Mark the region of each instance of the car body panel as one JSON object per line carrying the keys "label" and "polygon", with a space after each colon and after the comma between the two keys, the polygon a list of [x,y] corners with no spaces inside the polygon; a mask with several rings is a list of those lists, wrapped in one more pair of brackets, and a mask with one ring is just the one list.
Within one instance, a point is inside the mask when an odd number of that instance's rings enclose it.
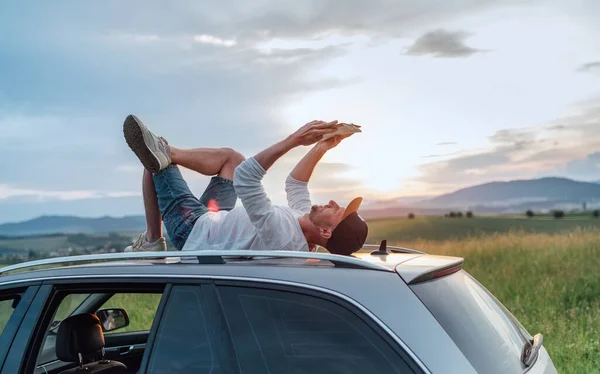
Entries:
{"label": "car body panel", "polygon": [[558,373],[547,351],[543,345],[538,353],[538,357],[535,362],[533,366],[531,366],[527,372],[527,374],[558,374]]}
{"label": "car body panel", "polygon": [[63,283],[86,280],[91,282],[104,281],[108,278],[117,279],[127,279],[127,283],[160,278],[170,282],[182,282],[188,277],[205,277],[215,279],[245,279],[253,281],[280,282],[314,287],[346,296],[367,309],[400,338],[425,365],[434,373],[440,372],[451,373],[475,373],[470,364],[454,344],[448,335],[395,272],[355,269],[343,269],[332,267],[301,266],[292,268],[288,266],[254,265],[248,266],[181,264],[163,265],[156,264],[149,266],[120,266],[116,267],[98,266],[74,267],[30,272],[28,276],[21,274],[7,276],[5,280],[10,282],[33,278],[44,282]]}
{"label": "car body panel", "polygon": [[416,256],[405,261],[399,262],[395,268],[395,270],[408,285],[420,279],[429,274],[430,275],[438,271],[454,267],[461,267],[464,260],[458,257],[433,255],[420,256]]}

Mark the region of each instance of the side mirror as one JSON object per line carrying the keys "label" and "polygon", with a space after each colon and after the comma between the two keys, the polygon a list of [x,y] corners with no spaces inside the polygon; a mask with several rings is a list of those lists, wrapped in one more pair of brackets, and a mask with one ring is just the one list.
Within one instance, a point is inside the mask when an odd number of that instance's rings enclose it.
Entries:
{"label": "side mirror", "polygon": [[100,320],[104,332],[108,332],[123,328],[130,324],[129,318],[127,312],[123,309],[102,309],[97,311],[96,314]]}

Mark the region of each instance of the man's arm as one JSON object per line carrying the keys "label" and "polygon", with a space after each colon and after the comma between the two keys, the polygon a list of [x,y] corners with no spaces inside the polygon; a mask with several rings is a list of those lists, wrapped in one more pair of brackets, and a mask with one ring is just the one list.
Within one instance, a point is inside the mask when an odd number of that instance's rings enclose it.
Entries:
{"label": "man's arm", "polygon": [[312,204],[310,194],[308,188],[308,183],[316,165],[327,151],[327,149],[319,142],[302,158],[285,180],[285,190],[289,207],[305,214],[310,212]]}
{"label": "man's arm", "polygon": [[314,121],[302,127],[292,135],[242,162],[236,169],[234,173],[234,187],[251,221],[260,232],[268,228],[267,221],[272,217],[275,210],[262,185],[262,181],[268,169],[281,157],[296,146],[313,144],[321,139],[324,134],[335,130],[327,123],[320,121]]}
{"label": "man's arm", "polygon": [[290,174],[291,177],[296,180],[302,182],[307,182],[309,181],[316,166],[328,150],[323,143],[319,142],[303,157],[295,167]]}
{"label": "man's arm", "polygon": [[236,192],[242,203],[253,225],[260,231],[265,226],[265,222],[272,216],[275,210],[263,187],[261,182],[266,173],[266,171],[254,157],[248,158],[237,167],[234,172],[233,184]]}
{"label": "man's arm", "polygon": [[342,140],[351,135],[336,136],[323,141],[319,141],[299,162],[288,176],[286,180],[285,187],[288,203],[290,207],[301,212],[305,213],[309,213],[312,205],[310,195],[308,188],[308,183],[318,162],[322,159],[326,152],[338,145]]}

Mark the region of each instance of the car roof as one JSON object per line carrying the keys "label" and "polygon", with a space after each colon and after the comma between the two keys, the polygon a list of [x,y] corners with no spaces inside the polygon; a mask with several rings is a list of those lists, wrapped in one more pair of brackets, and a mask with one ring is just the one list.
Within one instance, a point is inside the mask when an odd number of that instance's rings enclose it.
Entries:
{"label": "car roof", "polygon": [[452,263],[462,262],[459,258],[428,255],[419,251],[398,247],[389,247],[384,240],[380,245],[366,245],[359,251],[350,256],[343,256],[317,252],[266,251],[182,251],[118,253],[72,256],[31,261],[0,268],[0,284],[26,281],[32,279],[63,277],[76,273],[81,274],[81,269],[94,269],[96,275],[104,273],[110,275],[126,268],[130,271],[135,268],[135,273],[146,273],[150,275],[161,266],[161,273],[177,270],[178,274],[198,275],[198,265],[202,265],[203,271],[212,265],[219,269],[247,267],[306,268],[304,269],[329,268],[356,269],[386,272],[394,272],[403,269],[399,274],[406,280],[413,280],[421,275]]}

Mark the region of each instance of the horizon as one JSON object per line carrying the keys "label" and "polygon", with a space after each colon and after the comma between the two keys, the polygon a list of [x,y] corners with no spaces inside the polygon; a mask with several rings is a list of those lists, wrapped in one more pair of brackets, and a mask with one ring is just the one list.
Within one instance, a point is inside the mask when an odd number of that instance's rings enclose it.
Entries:
{"label": "horizon", "polygon": [[[466,187],[443,194],[429,196],[407,197],[400,197],[389,200],[380,200],[372,201],[361,210],[366,212],[370,215],[370,219],[386,218],[386,211],[397,209],[413,209],[416,211],[429,211],[429,213],[419,213],[422,215],[440,215],[437,213],[432,213],[432,211],[440,211],[446,209],[459,209],[456,207],[450,207],[446,206],[434,207],[426,205],[418,205],[426,202],[431,199],[455,194],[464,190],[468,189],[481,187],[487,185],[501,183],[521,182],[536,181],[554,179],[566,180],[579,183],[583,183],[600,184],[600,180],[592,182],[578,180],[556,176],[549,176],[540,178],[505,180],[496,180]],[[120,215],[112,215],[108,214],[94,215],[60,214],[55,214],[49,213],[30,217],[17,221],[0,221],[0,226],[6,224],[19,224],[39,219],[48,218],[65,218],[88,219],[100,219],[104,218],[115,219],[121,219],[135,217],[145,217],[143,212]],[[597,210],[600,206],[597,202],[592,201],[589,205],[590,211]],[[394,204],[382,207],[379,203]],[[382,215],[373,215],[378,212],[383,212]],[[398,215],[393,215],[388,218],[398,217]],[[572,203],[578,207],[579,204]],[[410,202],[403,200],[405,199],[410,200]]]}
{"label": "horizon", "polygon": [[[181,147],[232,147],[249,157],[313,119],[346,121],[361,125],[363,132],[353,135],[324,157],[310,181],[314,204],[334,198],[342,205],[357,193],[365,197],[365,205],[391,199],[439,196],[477,185],[505,181],[558,177],[593,183],[600,180],[600,56],[594,42],[600,28],[594,15],[600,13],[600,3],[589,0],[574,5],[569,0],[482,2],[476,5],[464,0],[440,5],[437,1],[362,2],[353,0],[340,4],[332,1],[235,3],[228,1],[206,4],[188,1],[166,6],[156,2],[133,1],[126,3],[111,0],[98,4],[63,1],[42,4],[30,10],[20,3],[0,4],[0,56],[4,62],[0,74],[0,137],[4,154],[0,184],[0,223],[19,222],[43,215],[104,216],[119,217],[144,214],[141,196],[141,165],[127,147],[122,134],[122,122],[129,112],[138,115],[154,133]],[[264,186],[273,202],[284,205],[283,179],[308,148],[303,146],[284,156],[267,174]],[[193,192],[200,194],[209,179],[183,170]],[[22,28],[25,13],[29,27]]]}

